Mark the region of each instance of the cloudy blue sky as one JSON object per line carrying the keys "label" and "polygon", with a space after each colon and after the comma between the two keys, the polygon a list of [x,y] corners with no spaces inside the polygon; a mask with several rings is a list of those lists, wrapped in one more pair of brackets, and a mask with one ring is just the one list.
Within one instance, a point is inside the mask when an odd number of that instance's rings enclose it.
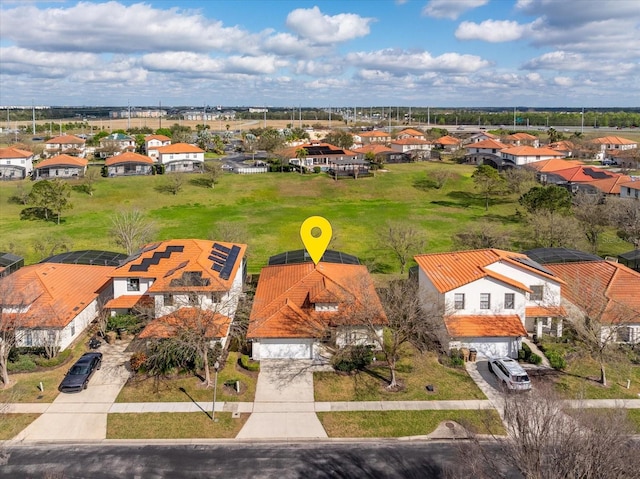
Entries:
{"label": "cloudy blue sky", "polygon": [[0,105],[158,105],[293,106],[341,106],[348,105],[439,106],[640,107],[640,0],[398,0],[338,1],[238,0],[56,1],[0,0]]}

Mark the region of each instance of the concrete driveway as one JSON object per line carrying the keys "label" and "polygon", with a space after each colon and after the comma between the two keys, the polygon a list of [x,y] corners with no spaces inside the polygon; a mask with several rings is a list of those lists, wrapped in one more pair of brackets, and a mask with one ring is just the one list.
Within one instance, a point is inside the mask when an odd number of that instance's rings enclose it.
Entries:
{"label": "concrete driveway", "polygon": [[488,360],[484,359],[479,359],[478,361],[465,363],[465,368],[470,376],[485,395],[486,396],[503,419],[504,407],[504,401],[502,391],[495,375],[488,370]]}
{"label": "concrete driveway", "polygon": [[319,369],[309,360],[262,360],[260,372],[258,378],[253,412],[237,436],[238,439],[278,439],[327,438],[326,433],[315,413],[313,387],[313,372]]}
{"label": "concrete driveway", "polygon": [[107,414],[111,406],[129,377],[128,362],[130,354],[125,351],[130,342],[119,341],[114,345],[103,344],[98,351],[103,352],[103,360],[101,369],[95,372],[89,383],[88,388],[78,393],[60,393],[42,415],[16,436],[13,440],[26,442],[51,441],[99,440],[106,438]]}

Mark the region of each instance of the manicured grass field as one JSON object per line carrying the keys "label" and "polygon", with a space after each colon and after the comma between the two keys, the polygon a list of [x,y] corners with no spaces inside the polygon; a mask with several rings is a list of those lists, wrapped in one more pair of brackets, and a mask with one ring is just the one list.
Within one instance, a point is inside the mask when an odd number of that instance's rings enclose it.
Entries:
{"label": "manicured grass field", "polygon": [[[126,207],[142,209],[159,226],[158,239],[190,237],[207,238],[218,221],[242,223],[249,233],[250,272],[256,272],[265,265],[269,256],[283,251],[302,248],[298,228],[309,215],[323,215],[331,222],[335,237],[332,247],[358,256],[365,261],[377,264],[381,273],[399,268],[388,252],[378,249],[376,232],[389,220],[412,222],[422,228],[428,241],[427,251],[450,250],[451,235],[473,221],[485,216],[482,199],[475,194],[471,178],[473,166],[439,163],[389,165],[388,172],[378,172],[375,178],[335,181],[322,174],[316,175],[280,174],[244,175],[225,174],[213,190],[186,181],[183,191],[175,195],[157,192],[155,188],[167,180],[167,176],[99,178],[93,197],[74,190],[72,196],[73,209],[64,212],[61,226],[52,222],[20,220],[20,212],[25,206],[8,202],[9,196],[14,195],[18,182],[0,182],[0,248],[24,255],[28,263],[40,260],[43,255],[33,250],[35,239],[70,238],[73,249],[95,248],[119,251],[109,234],[111,214]],[[490,209],[488,218],[499,223],[515,224],[515,196],[500,198]],[[455,172],[455,177],[440,190],[424,188],[427,171],[444,168]],[[30,181],[22,182],[27,189],[31,187]]]}
{"label": "manicured grass field", "polygon": [[[213,391],[212,387],[206,388],[202,387],[200,378],[192,375],[180,375],[162,380],[158,382],[139,373],[128,381],[115,401],[120,403],[133,402],[167,402],[212,401]],[[238,401],[253,402],[255,395],[257,373],[251,373],[242,369],[237,364],[238,353],[230,352],[225,367],[218,372],[217,402]],[[241,384],[240,393],[236,393],[233,389],[223,385],[227,380],[239,380]],[[213,381],[213,368],[211,372]]]}
{"label": "manicured grass field", "polygon": [[37,414],[0,414],[0,440],[9,440],[15,436],[40,416]]}
{"label": "manicured grass field", "polygon": [[319,418],[329,437],[398,437],[424,435],[432,433],[441,421],[456,421],[472,432],[478,434],[486,434],[503,435],[505,432],[497,412],[493,410],[476,411],[444,410],[423,411],[368,411],[346,412],[326,412],[318,413]]}
{"label": "manicured grass field", "polygon": [[[484,395],[468,375],[465,370],[446,367],[439,363],[434,353],[421,354],[416,351],[405,356],[398,366],[398,379],[405,387],[399,392],[391,392],[386,389],[388,374],[388,369],[381,367],[374,367],[366,371],[362,371],[354,375],[343,375],[333,372],[322,372],[314,373],[314,392],[316,401],[373,401],[382,400],[391,401],[485,399]],[[424,386],[432,384],[435,388],[435,392],[428,392]]]}
{"label": "manicured grass field", "polygon": [[248,418],[249,414],[241,414],[239,418],[233,418],[231,413],[224,412],[216,413],[217,422],[212,421],[210,415],[203,412],[197,413],[147,413],[139,414],[127,413],[109,414],[107,418],[107,439],[177,439],[200,438],[234,438],[238,433]]}

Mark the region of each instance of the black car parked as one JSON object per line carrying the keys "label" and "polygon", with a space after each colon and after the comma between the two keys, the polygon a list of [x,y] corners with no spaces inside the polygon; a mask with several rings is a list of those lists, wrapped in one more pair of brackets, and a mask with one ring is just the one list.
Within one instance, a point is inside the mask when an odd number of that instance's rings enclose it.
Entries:
{"label": "black car parked", "polygon": [[76,362],[67,373],[65,377],[58,387],[59,391],[64,392],[79,392],[87,387],[89,380],[95,371],[101,369],[102,353],[98,352],[87,352],[80,358]]}

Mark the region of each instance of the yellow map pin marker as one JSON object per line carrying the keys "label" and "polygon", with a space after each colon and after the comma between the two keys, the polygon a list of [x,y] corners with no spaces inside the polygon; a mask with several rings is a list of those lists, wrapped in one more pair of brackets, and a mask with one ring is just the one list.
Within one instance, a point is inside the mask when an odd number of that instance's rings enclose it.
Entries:
{"label": "yellow map pin marker", "polygon": [[316,266],[319,262],[326,250],[332,237],[332,228],[329,222],[325,218],[318,216],[313,216],[306,219],[301,226],[300,231],[300,235],[303,243]]}

